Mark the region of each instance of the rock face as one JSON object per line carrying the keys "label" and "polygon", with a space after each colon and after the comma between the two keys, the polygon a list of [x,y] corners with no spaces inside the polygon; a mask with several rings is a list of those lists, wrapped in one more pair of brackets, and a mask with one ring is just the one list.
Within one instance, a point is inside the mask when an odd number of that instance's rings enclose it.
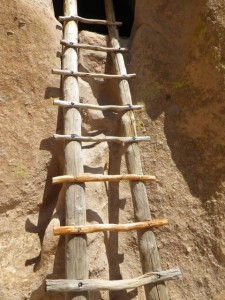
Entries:
{"label": "rock face", "polygon": [[[163,266],[179,265],[183,272],[183,280],[169,284],[171,299],[217,299],[224,288],[224,183],[224,115],[225,111],[224,102],[224,35],[225,31],[224,22],[225,6],[223,1],[150,1],[137,1],[130,62],[131,69],[139,75],[132,86],[134,99],[145,103],[146,111],[138,116],[140,131],[144,129],[153,139],[149,149],[142,149],[145,171],[155,173],[160,179],[160,184],[155,188],[151,190],[149,196],[153,211],[155,216],[167,216],[171,224],[163,234],[161,230],[157,235]],[[221,299],[225,299],[224,293]]]}
{"label": "rock face", "polygon": [[[183,273],[183,280],[168,283],[171,299],[212,300],[225,300],[224,273],[225,269],[224,198],[225,143],[224,102],[224,79],[225,3],[219,0],[181,1],[158,1],[138,0],[136,4],[134,28],[131,39],[123,42],[130,45],[130,53],[126,57],[129,71],[138,73],[137,79],[131,82],[134,103],[144,103],[145,111],[136,114],[138,133],[152,136],[150,145],[140,144],[144,174],[155,174],[161,183],[148,185],[150,206],[154,217],[167,217],[171,225],[156,232],[163,268],[180,267]],[[60,58],[61,48],[59,43],[62,33],[61,26],[55,19],[51,1],[2,0],[2,8],[0,30],[0,56],[1,60],[0,97],[1,138],[0,155],[1,168],[0,237],[0,299],[61,300],[65,296],[58,294],[45,294],[44,278],[62,278],[64,274],[64,240],[53,237],[52,227],[64,222],[63,188],[51,184],[51,177],[63,174],[64,163],[63,154],[63,144],[52,139],[53,132],[63,133],[62,111],[52,106],[52,99],[60,97],[60,78],[50,74],[52,68],[60,68]],[[118,279],[138,276],[141,272],[135,232],[120,234],[96,234],[88,236],[88,249],[90,278]],[[133,209],[128,183],[118,184],[87,184],[87,221],[93,223],[126,223],[133,220]],[[103,144],[85,144],[84,151],[85,171],[97,173],[126,173],[123,147]],[[115,81],[90,80],[79,80],[81,101],[101,104],[116,103],[119,96]],[[119,135],[119,118],[116,114],[87,111],[83,113],[83,135]],[[81,71],[100,72],[113,72],[110,59],[105,54],[82,50],[79,57]],[[107,299],[145,299],[143,288],[133,291],[114,293],[92,293],[90,298],[94,300]],[[107,45],[107,37],[92,33],[80,32],[80,41]]]}

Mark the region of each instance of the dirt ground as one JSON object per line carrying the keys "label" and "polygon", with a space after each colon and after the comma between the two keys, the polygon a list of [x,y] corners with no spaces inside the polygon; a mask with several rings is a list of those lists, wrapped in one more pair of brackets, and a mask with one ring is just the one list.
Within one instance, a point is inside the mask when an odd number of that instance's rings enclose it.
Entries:
{"label": "dirt ground", "polygon": [[[154,218],[168,218],[169,226],[155,231],[163,269],[180,267],[183,279],[167,283],[171,300],[225,300],[225,195],[225,126],[224,81],[225,59],[225,2],[218,0],[183,1],[179,0],[137,0],[131,39],[121,39],[121,44],[129,47],[130,51],[125,56],[129,72],[136,73],[138,77],[130,82],[134,103],[144,104],[144,111],[135,113],[138,133],[151,136],[150,144],[140,143],[144,174],[156,175],[160,183],[147,184],[151,212]],[[62,27],[55,19],[51,1],[2,0],[0,31],[0,58],[1,62],[0,93],[0,125],[2,136],[0,146],[1,177],[0,226],[0,299],[31,300],[62,300],[65,296],[58,294],[45,294],[44,278],[62,278],[64,274],[64,240],[53,237],[52,227],[64,222],[64,189],[51,183],[52,177],[63,174],[64,165],[63,144],[53,140],[52,135],[56,132],[63,133],[62,111],[52,105],[52,100],[60,97],[60,77],[51,74],[51,68],[60,68],[60,62]],[[117,234],[93,234],[88,237],[88,250],[90,277],[116,279],[136,277],[141,274],[136,236],[134,232]],[[126,223],[134,220],[129,184],[125,183],[104,185],[99,183],[86,185],[87,219],[88,223]],[[123,148],[102,143],[97,145],[85,144],[83,153],[86,172],[101,173],[126,173]],[[96,104],[117,103],[118,95],[115,82],[90,79],[79,81],[81,101]],[[88,111],[82,113],[83,123],[83,135],[120,135],[119,117],[114,114]],[[79,53],[81,71],[113,73],[111,59],[104,54],[84,50]],[[113,293],[101,292],[91,293],[90,300],[145,300],[143,287],[132,291]],[[107,45],[107,37],[98,34],[81,32],[79,41]]]}

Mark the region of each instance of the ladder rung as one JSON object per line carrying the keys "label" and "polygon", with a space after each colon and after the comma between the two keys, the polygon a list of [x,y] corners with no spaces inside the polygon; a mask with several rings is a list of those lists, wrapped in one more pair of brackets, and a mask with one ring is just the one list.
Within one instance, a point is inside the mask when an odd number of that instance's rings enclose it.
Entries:
{"label": "ladder rung", "polygon": [[81,226],[68,226],[54,227],[53,231],[54,235],[64,235],[75,234],[75,235],[92,233],[101,232],[111,231],[116,232],[125,232],[135,230],[144,230],[153,228],[157,228],[168,224],[168,221],[165,219],[155,219],[157,220],[153,220],[147,221],[134,223],[124,224],[100,224]]}
{"label": "ladder rung", "polygon": [[120,112],[132,110],[139,110],[143,109],[143,106],[139,105],[131,105],[129,104],[124,106],[108,105],[101,106],[97,105],[80,103],[76,103],[71,101],[55,100],[54,99],[53,104],[56,105],[63,107],[70,107],[86,109],[100,110],[102,111],[111,110]]}
{"label": "ladder rung", "polygon": [[158,284],[165,281],[178,279],[182,277],[181,271],[178,267],[174,269],[170,269],[165,271],[154,272],[150,272],[136,278],[130,279],[116,280],[108,281],[110,280],[92,279],[77,280],[73,279],[60,279],[54,280],[50,279],[46,280],[46,290],[49,292],[72,292],[93,291],[108,290],[112,291],[116,291],[128,289],[134,289],[144,285],[150,284],[153,285]]}
{"label": "ladder rung", "polygon": [[104,182],[109,181],[113,182],[124,181],[158,181],[155,176],[149,175],[138,175],[134,174],[122,175],[113,175],[93,174],[85,174],[83,175],[76,176],[70,175],[66,175],[54,177],[53,178],[52,180],[53,184],[66,183],[71,183],[92,182]]}
{"label": "ladder rung", "polygon": [[58,140],[67,140],[83,142],[97,142],[95,143],[102,142],[114,142],[122,144],[125,143],[132,143],[144,141],[149,141],[151,137],[147,136],[142,136],[136,137],[138,136],[130,137],[118,137],[114,136],[96,137],[87,137],[81,136],[74,134],[70,134],[64,135],[54,134],[54,138]]}
{"label": "ladder rung", "polygon": [[58,18],[59,22],[70,21],[77,21],[82,23],[91,24],[108,25],[113,25],[120,26],[124,23],[120,22],[113,22],[105,20],[97,19],[91,19],[83,18],[79,16],[61,16]]}
{"label": "ladder rung", "polygon": [[128,79],[133,78],[137,75],[135,74],[126,74],[122,75],[106,74],[95,73],[77,72],[69,70],[53,69],[52,68],[52,73],[54,74],[70,76],[79,77],[88,77],[97,78],[114,79]]}
{"label": "ladder rung", "polygon": [[113,48],[100,46],[96,45],[84,44],[79,44],[71,42],[68,42],[64,40],[61,40],[60,43],[65,46],[73,48],[77,48],[88,49],[97,51],[112,52],[128,52],[128,49],[126,48]]}

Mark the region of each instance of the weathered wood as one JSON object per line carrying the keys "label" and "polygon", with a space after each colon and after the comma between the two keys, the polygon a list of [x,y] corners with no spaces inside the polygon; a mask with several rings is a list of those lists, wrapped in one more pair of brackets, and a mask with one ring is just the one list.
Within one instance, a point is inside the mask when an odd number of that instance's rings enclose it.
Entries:
{"label": "weathered wood", "polygon": [[78,16],[61,16],[58,18],[59,22],[63,22],[74,21],[89,24],[107,25],[111,26],[113,25],[118,26],[122,26],[123,23],[121,22],[111,22],[106,20],[98,19],[89,19]]}
{"label": "weathered wood", "polygon": [[54,227],[53,231],[54,235],[58,235],[77,234],[86,234],[98,232],[104,232],[108,231],[119,232],[125,232],[135,230],[143,230],[155,228],[159,228],[160,227],[168,224],[168,220],[164,219],[154,219],[156,220],[152,220],[143,222],[132,223],[126,224],[98,224],[82,226],[68,226]]}
{"label": "weathered wood", "polygon": [[[85,235],[80,236],[68,235],[66,237],[65,250],[65,275],[67,279],[87,279],[89,275],[87,264],[87,241]],[[73,183],[66,186],[65,205],[65,222],[67,226],[74,225],[82,225],[86,224],[85,186],[82,184]],[[65,173],[77,175],[83,173],[82,150],[81,143],[74,141],[69,141],[65,143]],[[81,116],[79,110],[72,108],[64,108],[64,131],[66,135],[72,132],[79,135],[81,134]],[[62,82],[63,92],[63,98],[67,101],[79,102],[79,91],[78,82],[76,77],[68,76],[70,77],[64,77]],[[77,72],[78,70],[78,59],[76,50],[71,48],[63,48],[62,63],[62,67]],[[64,24],[64,39],[69,40],[74,43],[78,43],[78,27],[76,21],[69,21]],[[77,0],[64,0],[64,15],[77,15]],[[66,294],[66,300],[88,300],[89,298],[88,292],[81,292],[79,293],[74,293]]]}
{"label": "weathered wood", "polygon": [[65,46],[67,47],[71,47],[77,49],[84,49],[97,51],[108,52],[122,52],[120,53],[128,52],[128,49],[126,48],[118,48],[106,47],[95,45],[85,44],[69,42],[64,40],[61,40],[60,43]]}
{"label": "weathered wood", "polygon": [[137,75],[135,74],[128,74],[120,75],[106,74],[94,73],[80,72],[76,72],[72,70],[68,70],[64,69],[65,70],[57,69],[52,69],[52,74],[63,75],[67,76],[82,77],[100,78],[107,79],[130,79],[135,77]]}
{"label": "weathered wood", "polygon": [[99,291],[104,290],[115,291],[127,289],[134,289],[147,284],[155,285],[156,284],[165,281],[178,279],[182,277],[180,269],[176,268],[177,269],[172,269],[164,271],[158,272],[150,272],[139,277],[132,279],[115,280],[111,281],[98,279],[80,280],[66,280],[62,279],[54,280],[46,280],[46,290],[49,292],[65,292],[65,291],[69,292],[90,291]]}
{"label": "weathered wood", "polygon": [[[154,233],[150,231],[138,232],[139,245],[143,274],[152,271],[157,271],[161,270],[161,264]],[[131,187],[136,220],[139,221],[150,220],[151,216],[146,188],[143,182],[131,182]],[[137,144],[132,144],[127,146],[126,157],[127,165],[129,173],[139,174],[143,174],[142,171],[139,149]],[[169,300],[168,292],[164,283],[162,283],[154,287],[148,284],[145,288],[146,296],[146,300]],[[122,124],[124,132],[123,136],[137,136],[134,116],[131,110],[122,116]],[[128,104],[132,105],[132,101],[129,84],[126,80],[119,81],[120,103],[122,105]],[[126,69],[123,57],[121,53],[111,53],[112,57],[117,74],[126,74]],[[118,29],[114,26],[110,26],[108,27],[110,42],[110,46],[116,48],[120,47]],[[107,20],[113,22],[115,18],[112,0],[104,0],[105,4]]]}
{"label": "weathered wood", "polygon": [[113,142],[122,144],[127,143],[141,142],[150,140],[150,137],[148,136],[129,137],[116,137],[112,136],[98,137],[88,137],[80,136],[73,134],[64,135],[54,134],[54,138],[58,140],[64,140],[62,141],[68,140],[72,140],[82,142],[97,142],[95,143],[102,142]]}
{"label": "weathered wood", "polygon": [[109,181],[113,182],[124,181],[138,181],[142,182],[147,181],[157,181],[156,177],[151,175],[137,175],[133,174],[123,175],[112,175],[92,174],[86,174],[82,175],[78,175],[76,176],[70,175],[66,175],[54,177],[52,179],[53,184],[67,183],[71,183],[78,182],[76,183],[87,182],[104,182]]}
{"label": "weathered wood", "polygon": [[143,108],[143,106],[139,105],[125,105],[121,106],[113,105],[103,105],[105,106],[96,105],[85,103],[77,103],[69,101],[58,100],[54,100],[52,104],[57,105],[63,107],[72,107],[84,109],[88,109],[104,111],[110,110],[118,112],[125,112],[131,110],[142,110]]}

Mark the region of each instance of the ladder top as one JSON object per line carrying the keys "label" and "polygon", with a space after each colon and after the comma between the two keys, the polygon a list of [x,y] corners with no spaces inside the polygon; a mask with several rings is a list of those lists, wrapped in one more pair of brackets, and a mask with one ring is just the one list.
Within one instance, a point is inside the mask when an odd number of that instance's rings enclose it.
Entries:
{"label": "ladder top", "polygon": [[109,25],[122,26],[123,23],[121,22],[113,22],[105,20],[95,19],[91,19],[83,18],[79,16],[61,16],[58,18],[59,22],[72,21],[76,21],[89,24],[94,24],[105,25]]}

